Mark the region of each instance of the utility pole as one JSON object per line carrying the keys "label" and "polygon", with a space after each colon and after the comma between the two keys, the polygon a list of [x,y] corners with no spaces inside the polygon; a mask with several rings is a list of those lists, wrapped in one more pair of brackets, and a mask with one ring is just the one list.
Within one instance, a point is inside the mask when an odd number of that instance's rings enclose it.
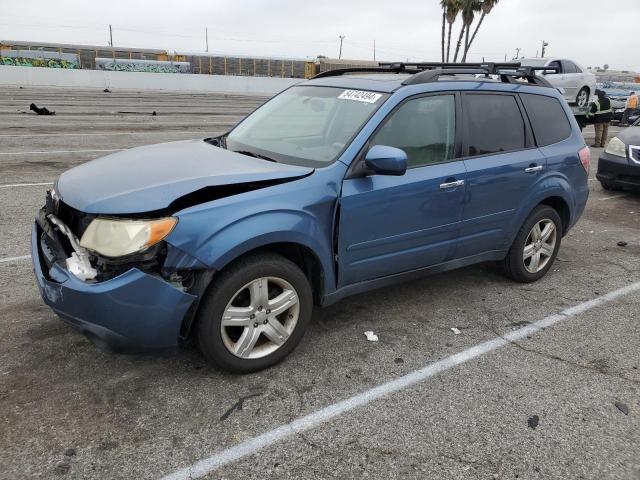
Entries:
{"label": "utility pole", "polygon": [[541,58],[545,58],[546,47],[549,46],[549,43],[543,40],[542,43],[542,47]]}
{"label": "utility pole", "polygon": [[109,31],[110,39],[109,44],[112,48],[113,46],[112,29],[112,26],[113,25],[109,24]]}
{"label": "utility pole", "polygon": [[516,57],[514,58],[518,59],[520,56],[520,54],[521,48],[516,48]]}
{"label": "utility pole", "polygon": [[376,41],[374,38],[373,43],[373,60],[375,63],[376,59]]}
{"label": "utility pole", "polygon": [[209,50],[208,43],[208,28],[205,28],[205,32],[206,48],[206,52],[210,51]]}
{"label": "utility pole", "polygon": [[341,59],[342,55],[343,39],[347,37],[344,35],[339,35],[340,43],[339,55],[339,59]]}

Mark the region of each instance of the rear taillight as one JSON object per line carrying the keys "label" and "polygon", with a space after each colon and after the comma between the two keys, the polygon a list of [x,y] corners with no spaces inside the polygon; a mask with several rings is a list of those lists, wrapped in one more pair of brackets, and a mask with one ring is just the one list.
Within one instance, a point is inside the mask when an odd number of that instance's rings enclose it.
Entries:
{"label": "rear taillight", "polygon": [[591,156],[589,147],[586,146],[578,152],[581,163],[587,173],[589,173],[589,169]]}

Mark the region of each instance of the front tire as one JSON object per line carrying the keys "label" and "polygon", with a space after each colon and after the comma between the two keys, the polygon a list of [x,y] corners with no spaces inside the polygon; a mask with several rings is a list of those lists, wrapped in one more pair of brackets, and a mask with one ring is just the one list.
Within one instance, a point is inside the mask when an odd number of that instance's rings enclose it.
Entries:
{"label": "front tire", "polygon": [[240,373],[248,373],[269,367],[281,361],[295,348],[302,338],[310,321],[313,306],[311,286],[304,273],[292,262],[276,254],[262,253],[239,260],[221,273],[212,283],[205,295],[197,316],[197,336],[201,352],[208,361],[225,370]]}
{"label": "front tire", "polygon": [[539,205],[532,212],[522,226],[511,247],[507,256],[503,261],[503,269],[506,275],[513,280],[522,283],[529,283],[537,281],[547,273],[553,264],[560,247],[563,228],[561,219],[555,209],[545,205]]}
{"label": "front tire", "polygon": [[585,107],[588,105],[589,97],[589,90],[587,87],[583,87],[578,93],[576,99],[576,103],[578,107]]}

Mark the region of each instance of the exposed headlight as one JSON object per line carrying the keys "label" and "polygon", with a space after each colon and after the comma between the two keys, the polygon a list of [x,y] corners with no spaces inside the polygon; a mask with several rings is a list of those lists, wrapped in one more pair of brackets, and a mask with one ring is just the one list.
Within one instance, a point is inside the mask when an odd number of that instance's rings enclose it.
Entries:
{"label": "exposed headlight", "polygon": [[156,220],[132,220],[104,219],[98,218],[93,220],[84,233],[80,242],[81,246],[89,250],[94,251],[106,257],[118,257],[141,251],[163,240],[173,229],[177,223],[177,218],[169,217]]}
{"label": "exposed headlight", "polygon": [[626,157],[626,144],[617,137],[613,137],[605,150],[605,153],[616,156]]}

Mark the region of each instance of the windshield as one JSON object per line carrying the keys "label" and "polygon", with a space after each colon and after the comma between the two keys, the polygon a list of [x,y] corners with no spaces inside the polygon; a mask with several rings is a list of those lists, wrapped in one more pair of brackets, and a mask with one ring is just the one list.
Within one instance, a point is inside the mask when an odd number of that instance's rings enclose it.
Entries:
{"label": "windshield", "polygon": [[230,132],[226,139],[227,149],[274,160],[278,162],[304,166],[321,167],[335,161],[366,122],[388,97],[388,94],[340,88],[309,86],[298,86],[290,89],[275,97],[252,114]]}

